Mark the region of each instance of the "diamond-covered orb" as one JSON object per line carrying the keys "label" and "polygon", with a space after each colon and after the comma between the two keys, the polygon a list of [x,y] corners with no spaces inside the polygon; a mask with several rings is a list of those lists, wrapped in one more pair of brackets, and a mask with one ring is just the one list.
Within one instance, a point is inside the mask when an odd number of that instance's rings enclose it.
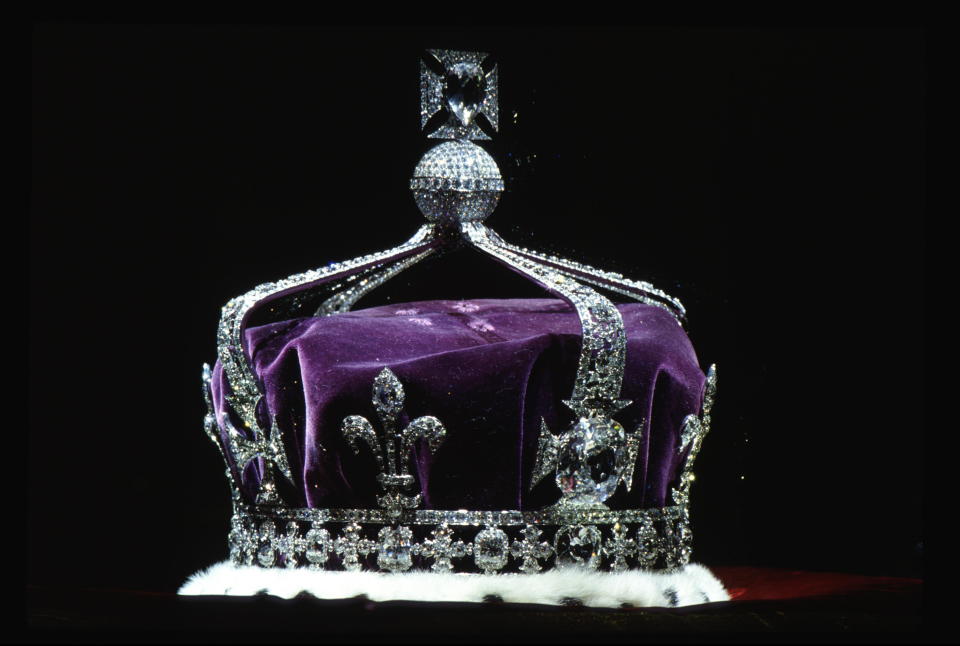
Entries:
{"label": "diamond-covered orb", "polygon": [[562,504],[595,505],[601,504],[614,493],[620,481],[620,477],[627,465],[628,455],[625,429],[614,420],[603,417],[583,417],[562,437],[557,459],[556,482],[563,495]]}
{"label": "diamond-covered orb", "polygon": [[473,222],[483,220],[494,211],[504,187],[503,179],[496,162],[483,148],[466,140],[457,140],[442,143],[428,151],[417,164],[410,185],[417,205],[428,221]]}
{"label": "diamond-covered orb", "polygon": [[478,64],[471,62],[461,62],[453,65],[448,69],[444,82],[444,98],[447,107],[463,126],[469,126],[480,110],[486,97],[486,77]]}

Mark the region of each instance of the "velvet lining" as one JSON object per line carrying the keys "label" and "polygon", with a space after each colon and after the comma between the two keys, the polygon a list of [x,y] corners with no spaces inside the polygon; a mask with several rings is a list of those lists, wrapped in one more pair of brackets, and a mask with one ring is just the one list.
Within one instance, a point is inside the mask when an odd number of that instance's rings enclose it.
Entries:
{"label": "velvet lining", "polygon": [[[571,394],[581,341],[578,317],[564,301],[552,299],[469,300],[465,301],[427,301],[375,307],[321,318],[302,318],[250,328],[245,333],[255,372],[265,385],[267,405],[282,430],[294,480],[292,486],[281,479],[278,484],[288,506],[323,507],[377,507],[376,463],[366,447],[356,456],[340,434],[341,421],[348,415],[364,415],[378,430],[380,425],[371,401],[373,378],[388,366],[402,382],[406,394],[404,423],[423,414],[438,417],[447,429],[446,439],[432,456],[425,446],[416,447],[413,473],[422,489],[424,508],[485,510],[542,508],[560,498],[553,479],[548,477],[528,492],[542,417],[555,434],[564,431],[575,420],[562,401]],[[683,417],[700,412],[705,380],[691,343],[677,321],[661,308],[642,304],[619,305],[628,337],[622,398],[633,402],[614,417],[630,432],[647,419],[651,430],[644,433],[630,493],[622,487],[606,502],[612,509],[667,506],[669,488],[676,483],[683,457],[677,450]],[[225,376],[218,362],[213,373],[213,397],[218,416],[229,412],[224,397]],[[255,491],[260,465],[255,461],[245,468],[242,481],[246,496]]]}

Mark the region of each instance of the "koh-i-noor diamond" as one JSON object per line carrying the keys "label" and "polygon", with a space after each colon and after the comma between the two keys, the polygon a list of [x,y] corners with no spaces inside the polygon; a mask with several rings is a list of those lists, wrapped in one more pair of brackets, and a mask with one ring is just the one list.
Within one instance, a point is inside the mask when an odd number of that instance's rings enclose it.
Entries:
{"label": "koh-i-noor diamond", "polygon": [[640,431],[628,435],[618,422],[606,416],[593,415],[581,418],[562,436],[553,436],[542,420],[537,456],[531,481],[531,488],[551,471],[555,470],[555,481],[562,495],[559,505],[570,507],[583,507],[604,508],[603,503],[614,493],[622,481],[630,491],[640,438]]}
{"label": "koh-i-noor diamond", "polygon": [[626,434],[622,426],[614,420],[592,417],[581,418],[571,430],[561,438],[557,459],[556,482],[564,496],[564,502],[571,504],[592,504],[602,502],[611,496],[619,484],[621,474],[627,466]]}

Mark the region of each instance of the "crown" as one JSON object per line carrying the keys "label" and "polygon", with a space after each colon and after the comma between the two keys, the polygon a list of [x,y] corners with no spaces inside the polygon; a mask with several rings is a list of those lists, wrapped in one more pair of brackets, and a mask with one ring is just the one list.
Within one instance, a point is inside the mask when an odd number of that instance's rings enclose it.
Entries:
{"label": "crown", "polygon": [[[689,500],[693,465],[709,427],[716,385],[715,367],[703,374],[683,328],[685,310],[679,301],[649,284],[571,260],[511,245],[483,223],[497,206],[505,185],[495,159],[472,140],[486,140],[498,131],[498,72],[484,53],[430,49],[420,68],[421,128],[444,141],[427,151],[414,169],[409,189],[427,222],[399,246],[260,285],[224,305],[218,330],[216,366],[203,365],[204,430],[223,455],[233,500],[228,561],[188,581],[181,593],[310,591],[318,596],[349,596],[359,591],[375,598],[454,600],[496,595],[505,599],[552,603],[587,596],[589,605],[681,605],[727,598],[722,586],[706,569],[691,563]],[[453,245],[461,240],[544,288],[554,299],[434,301],[351,310],[359,299],[411,266]],[[410,590],[402,573],[433,579]],[[634,301],[616,306],[601,290]],[[293,587],[280,581],[292,572],[302,576]]]}

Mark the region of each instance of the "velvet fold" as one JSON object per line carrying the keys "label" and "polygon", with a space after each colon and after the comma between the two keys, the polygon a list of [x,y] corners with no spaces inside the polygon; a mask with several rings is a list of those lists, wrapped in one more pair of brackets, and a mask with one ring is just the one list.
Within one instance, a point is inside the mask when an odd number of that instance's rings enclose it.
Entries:
{"label": "velvet fold", "polygon": [[[377,508],[376,462],[366,446],[356,455],[340,433],[344,417],[362,414],[379,430],[380,421],[371,402],[373,379],[386,366],[398,377],[406,393],[402,425],[423,414],[437,417],[446,429],[446,437],[433,455],[424,444],[415,447],[411,471],[422,491],[424,508],[487,510],[543,508],[560,498],[552,477],[529,489],[542,418],[556,435],[574,423],[573,414],[562,402],[571,395],[581,342],[579,320],[568,304],[556,299],[481,299],[466,301],[429,301],[380,306],[318,318],[300,318],[246,329],[246,339],[255,372],[265,387],[267,406],[282,431],[294,482],[278,484],[288,506]],[[613,509],[661,507],[670,503],[668,490],[677,483],[684,456],[677,451],[683,417],[700,412],[705,380],[692,345],[678,322],[662,308],[633,302],[619,306],[627,334],[626,366],[621,397],[633,402],[614,416],[629,433],[646,423],[630,492],[621,486],[606,504]],[[224,396],[225,376],[218,361],[213,373],[213,399],[218,415],[229,412]],[[254,462],[240,476],[246,496],[255,491],[260,465]]]}

